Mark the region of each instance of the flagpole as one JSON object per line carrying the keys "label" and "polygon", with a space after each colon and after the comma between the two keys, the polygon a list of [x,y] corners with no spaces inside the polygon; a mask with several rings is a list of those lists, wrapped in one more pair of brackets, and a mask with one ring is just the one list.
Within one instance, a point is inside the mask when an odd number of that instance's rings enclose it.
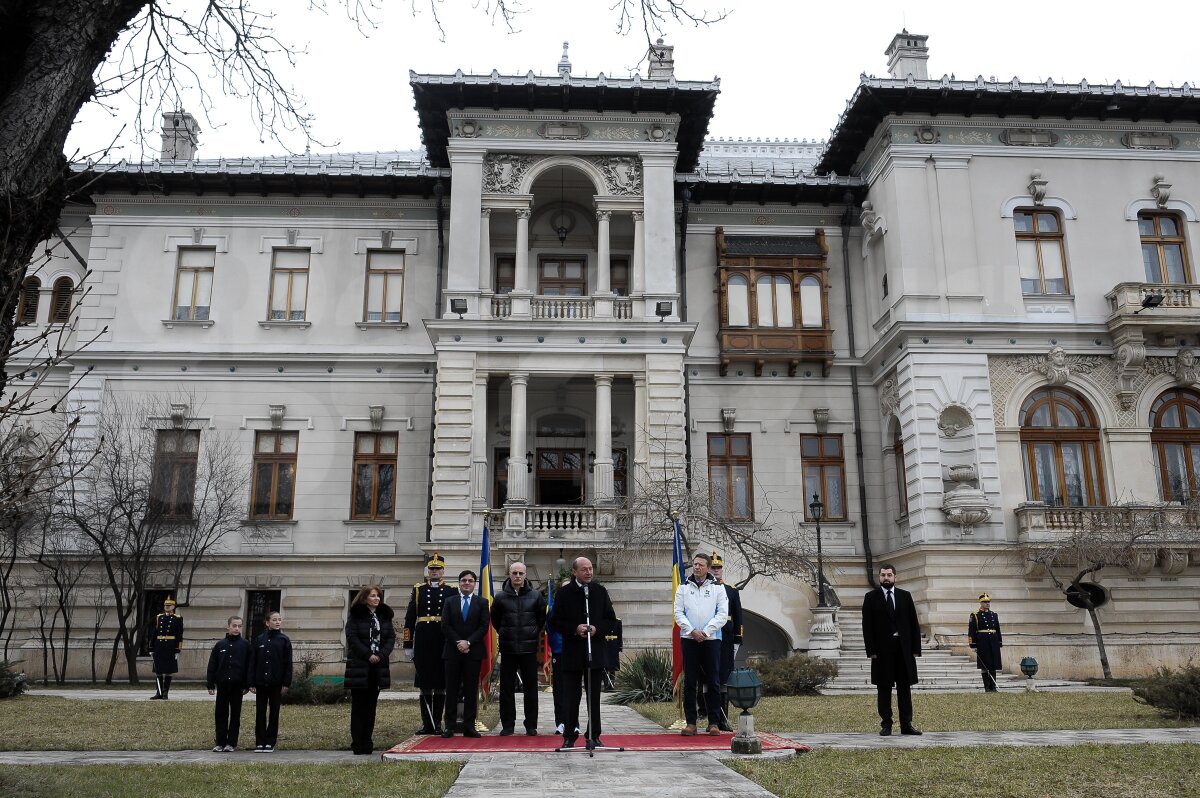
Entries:
{"label": "flagpole", "polygon": [[[687,726],[683,711],[681,681],[683,669],[680,629],[674,620],[672,608],[672,686],[677,708],[680,714],[679,719],[668,728],[672,730],[680,730]],[[673,517],[672,589],[671,600],[673,605],[676,592],[684,580],[681,524],[678,517]]]}

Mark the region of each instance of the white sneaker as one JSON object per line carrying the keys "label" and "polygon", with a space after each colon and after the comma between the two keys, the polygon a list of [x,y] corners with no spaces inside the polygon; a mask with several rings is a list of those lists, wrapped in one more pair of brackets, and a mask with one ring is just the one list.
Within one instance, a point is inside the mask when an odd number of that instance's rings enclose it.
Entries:
{"label": "white sneaker", "polygon": [[264,753],[273,753],[275,748],[271,745],[264,745],[263,749]]}
{"label": "white sneaker", "polygon": [[564,732],[565,728],[564,724],[560,723],[556,726],[555,733],[561,736]]}
{"label": "white sneaker", "polygon": [[219,745],[215,745],[212,749],[213,752],[224,752],[225,748],[223,746]]}
{"label": "white sneaker", "polygon": [[223,752],[234,752],[236,751],[236,747],[232,745],[226,745],[223,749],[222,748]]}
{"label": "white sneaker", "polygon": [[262,753],[264,752],[266,747],[265,746],[260,744],[255,746],[254,752],[258,753]]}

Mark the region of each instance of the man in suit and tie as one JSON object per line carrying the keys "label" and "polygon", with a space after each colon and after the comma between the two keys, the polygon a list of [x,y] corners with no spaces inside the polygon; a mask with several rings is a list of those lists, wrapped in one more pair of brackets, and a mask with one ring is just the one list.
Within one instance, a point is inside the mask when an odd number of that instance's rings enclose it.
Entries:
{"label": "man in suit and tie", "polygon": [[896,570],[892,564],[886,563],[879,568],[878,587],[865,595],[862,610],[862,623],[866,653],[870,659],[872,683],[877,686],[877,704],[881,722],[880,736],[889,736],[892,732],[893,718],[891,702],[891,685],[895,685],[901,730],[903,735],[922,735],[921,731],[914,726],[910,687],[918,681],[915,658],[921,655],[919,626],[914,603],[910,593],[895,586]]}
{"label": "man in suit and tie", "polygon": [[458,592],[447,599],[442,607],[443,657],[445,665],[446,704],[443,737],[452,737],[457,715],[457,696],[462,695],[464,699],[463,734],[467,737],[481,737],[475,729],[477,706],[477,684],[486,646],[485,637],[489,630],[490,611],[485,598],[473,595],[478,577],[473,571],[463,570],[458,577]]}

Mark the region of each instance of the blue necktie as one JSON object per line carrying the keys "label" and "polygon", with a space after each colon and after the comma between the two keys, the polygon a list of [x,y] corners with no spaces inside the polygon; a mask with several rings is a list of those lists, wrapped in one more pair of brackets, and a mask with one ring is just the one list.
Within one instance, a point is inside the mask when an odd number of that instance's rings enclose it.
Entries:
{"label": "blue necktie", "polygon": [[469,608],[469,596],[464,596],[462,600],[462,617],[465,622],[467,619]]}

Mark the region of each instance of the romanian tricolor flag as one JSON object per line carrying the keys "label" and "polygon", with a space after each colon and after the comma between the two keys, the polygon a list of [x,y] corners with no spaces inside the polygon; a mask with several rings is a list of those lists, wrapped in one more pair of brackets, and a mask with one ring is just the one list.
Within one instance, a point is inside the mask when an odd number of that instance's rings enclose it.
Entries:
{"label": "romanian tricolor flag", "polygon": [[[685,580],[685,573],[680,520],[677,517],[674,521],[673,558],[672,573],[672,587],[671,600],[673,604],[676,593]],[[677,684],[683,671],[683,662],[680,629],[673,619],[672,632],[672,685]]]}
{"label": "romanian tricolor flag", "polygon": [[483,529],[482,546],[478,588],[480,596],[487,601],[488,607],[489,626],[486,638],[486,651],[481,667],[479,678],[479,689],[482,696],[486,699],[490,693],[490,677],[496,657],[498,642],[495,630],[491,627],[490,616],[490,611],[493,599],[493,589],[490,562],[489,531],[485,521]]}

